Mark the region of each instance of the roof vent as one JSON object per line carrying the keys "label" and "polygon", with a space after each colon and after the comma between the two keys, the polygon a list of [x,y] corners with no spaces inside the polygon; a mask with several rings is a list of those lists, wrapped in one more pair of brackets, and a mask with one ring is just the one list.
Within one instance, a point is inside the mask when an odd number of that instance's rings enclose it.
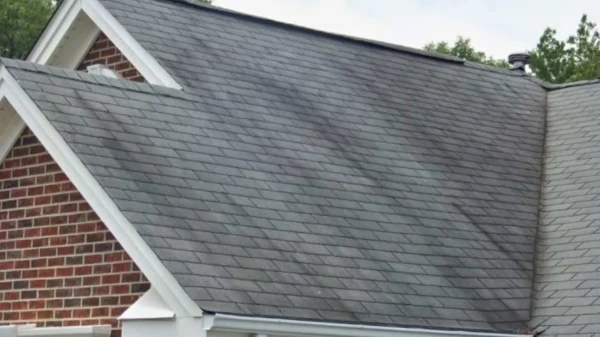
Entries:
{"label": "roof vent", "polygon": [[520,52],[522,53],[514,53],[509,55],[508,57],[508,61],[511,66],[510,70],[516,70],[525,71],[525,67],[529,64],[530,56],[529,54],[525,52]]}
{"label": "roof vent", "polygon": [[121,79],[121,78],[120,74],[113,70],[108,68],[105,66],[101,64],[94,64],[96,65],[91,65],[87,67],[87,73],[94,75],[97,75],[104,76],[116,79]]}

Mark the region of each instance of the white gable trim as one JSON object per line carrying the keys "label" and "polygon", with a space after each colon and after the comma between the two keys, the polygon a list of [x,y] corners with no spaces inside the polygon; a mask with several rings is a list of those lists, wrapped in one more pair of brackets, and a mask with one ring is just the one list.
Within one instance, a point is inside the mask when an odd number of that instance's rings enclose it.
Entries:
{"label": "white gable trim", "polygon": [[23,131],[25,126],[22,120],[10,105],[0,99],[0,163],[2,163],[12,148],[14,144]]}
{"label": "white gable trim", "polygon": [[57,10],[56,12],[29,55],[28,60],[35,63],[44,64],[49,64],[53,56],[59,48],[60,43],[68,34],[69,30],[81,11],[81,0],[64,0],[62,4]]}
{"label": "white gable trim", "polygon": [[[65,0],[57,12],[28,57],[28,61],[41,64],[54,65],[74,69],[85,55],[98,33],[98,29],[104,33],[136,68],[150,84],[159,85],[177,89],[183,89],[169,74],[114,17],[98,0]],[[68,44],[67,52],[62,53],[57,57],[60,48]],[[84,20],[88,18],[96,25],[89,28]],[[81,40],[81,44],[72,44],[72,40]]]}
{"label": "white gable trim", "polygon": [[97,214],[144,274],[168,306],[178,317],[202,317],[202,311],[183,289],[135,229],[69,146],[36,105],[7,70],[5,66],[0,66],[0,101],[7,100],[24,122],[32,131]]}

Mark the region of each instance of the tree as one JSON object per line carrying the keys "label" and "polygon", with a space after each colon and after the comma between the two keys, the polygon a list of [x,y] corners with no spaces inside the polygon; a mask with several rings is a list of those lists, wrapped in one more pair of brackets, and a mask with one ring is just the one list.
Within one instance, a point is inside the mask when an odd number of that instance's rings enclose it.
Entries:
{"label": "tree", "polygon": [[542,35],[536,48],[531,53],[530,67],[533,73],[540,79],[553,83],[563,83],[583,80],[596,79],[600,74],[600,34],[596,28],[596,24],[588,21],[587,15],[584,14],[581,19],[575,35],[569,36],[565,41],[561,41],[556,38],[556,30],[551,28],[547,28]]}
{"label": "tree", "polygon": [[27,54],[44,28],[54,10],[54,2],[50,0],[0,0],[0,56],[11,58],[24,58]]}
{"label": "tree", "polygon": [[466,60],[480,63],[493,66],[507,68],[508,66],[508,62],[501,59],[495,59],[486,55],[484,52],[478,51],[471,45],[470,39],[459,36],[453,46],[446,42],[432,42],[424,46],[424,50],[455,56]]}

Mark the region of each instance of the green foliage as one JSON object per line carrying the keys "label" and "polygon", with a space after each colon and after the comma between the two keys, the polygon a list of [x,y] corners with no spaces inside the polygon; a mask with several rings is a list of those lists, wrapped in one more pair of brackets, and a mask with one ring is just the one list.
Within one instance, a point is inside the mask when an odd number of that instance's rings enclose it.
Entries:
{"label": "green foliage", "polygon": [[564,41],[556,39],[556,29],[547,28],[541,37],[536,49],[531,52],[531,56],[530,67],[533,73],[540,79],[553,83],[563,83],[583,80],[596,79],[600,74],[600,34],[596,28],[596,24],[588,21],[587,15],[583,14],[575,35],[571,35]]}
{"label": "green foliage", "polygon": [[24,58],[27,54],[37,39],[53,12],[55,3],[51,0],[0,0],[0,56],[11,58]]}
{"label": "green foliage", "polygon": [[484,52],[478,51],[471,45],[470,39],[459,36],[453,46],[446,42],[438,42],[436,43],[432,42],[424,46],[424,50],[455,56],[466,60],[480,63],[493,66],[506,68],[509,66],[507,61],[500,59],[495,59],[486,55]]}

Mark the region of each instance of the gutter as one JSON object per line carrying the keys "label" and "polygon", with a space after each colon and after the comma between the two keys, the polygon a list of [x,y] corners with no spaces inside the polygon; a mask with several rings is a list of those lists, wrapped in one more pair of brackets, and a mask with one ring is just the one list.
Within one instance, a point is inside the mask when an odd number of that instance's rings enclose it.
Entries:
{"label": "gutter", "polygon": [[208,331],[220,331],[250,333],[257,335],[311,336],[336,337],[498,337],[533,336],[531,335],[482,332],[459,331],[394,327],[321,322],[252,317],[218,314],[206,315],[203,318],[204,329]]}

